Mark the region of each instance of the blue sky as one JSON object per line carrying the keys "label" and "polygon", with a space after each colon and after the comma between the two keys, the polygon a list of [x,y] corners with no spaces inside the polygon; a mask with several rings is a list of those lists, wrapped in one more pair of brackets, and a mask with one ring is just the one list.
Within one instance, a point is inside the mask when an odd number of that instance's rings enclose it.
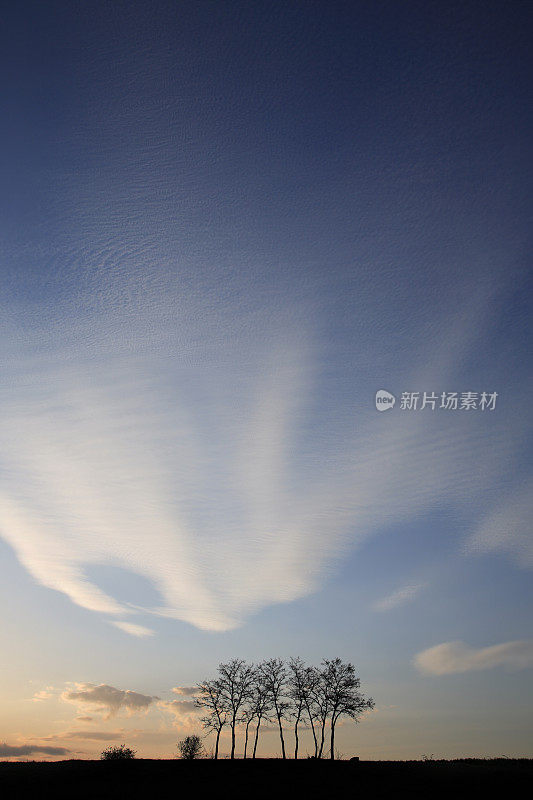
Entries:
{"label": "blue sky", "polygon": [[[359,727],[340,730],[341,749],[371,758],[472,755],[528,755],[527,694],[533,659],[531,622],[530,299],[530,13],[525,4],[437,3],[82,3],[35,3],[7,10],[3,70],[9,76],[2,153],[6,183],[2,204],[0,581],[8,662],[0,692],[6,728],[0,734],[12,748],[62,748],[77,757],[93,754],[102,742],[129,736],[144,754],[170,756],[178,732],[198,727],[187,708],[172,706],[172,687],[195,684],[225,659],[299,655],[312,662],[337,654],[355,663],[378,708]],[[497,392],[494,410],[402,409],[402,392]],[[137,708],[109,707],[86,687],[105,685],[149,698]],[[396,395],[395,408],[378,414],[373,397],[382,388]],[[265,753],[278,746],[265,737]]]}

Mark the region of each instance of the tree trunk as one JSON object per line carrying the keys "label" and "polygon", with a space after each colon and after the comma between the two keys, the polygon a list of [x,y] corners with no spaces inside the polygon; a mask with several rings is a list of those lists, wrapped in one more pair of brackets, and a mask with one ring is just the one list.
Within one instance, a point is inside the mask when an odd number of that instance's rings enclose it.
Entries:
{"label": "tree trunk", "polygon": [[260,717],[256,728],[255,735],[254,745],[252,758],[255,759],[256,757],[256,752],[258,741],[259,730],[261,722],[261,717]]}
{"label": "tree trunk", "polygon": [[286,757],[285,747],[283,733],[281,719],[281,717],[278,713],[278,721],[280,736],[282,752],[282,757],[285,761]]}
{"label": "tree trunk", "polygon": [[215,754],[214,756],[215,760],[218,759],[219,744],[219,740],[221,732],[221,727],[217,729],[216,741],[215,750]]}
{"label": "tree trunk", "polygon": [[230,757],[233,761],[234,758],[235,752],[235,743],[236,739],[235,734],[235,723],[236,725],[235,716],[232,720],[231,728],[232,734],[231,754]]}
{"label": "tree trunk", "polygon": [[316,734],[314,724],[313,718],[308,704],[306,704],[306,708],[308,715],[314,740],[315,752],[314,754],[316,759],[318,753],[318,743]]}
{"label": "tree trunk", "polygon": [[249,731],[249,727],[251,720],[246,723],[245,738],[244,751],[243,758],[246,759],[247,755],[247,748]]}
{"label": "tree trunk", "polygon": [[299,741],[298,734],[298,728],[300,716],[300,711],[295,721],[294,733],[295,737],[295,742],[294,759],[297,760],[298,758]]}
{"label": "tree trunk", "polygon": [[331,726],[330,747],[330,759],[333,760],[335,759],[334,742],[335,726],[335,722],[333,718],[332,717]]}
{"label": "tree trunk", "polygon": [[325,717],[322,722],[321,731],[321,738],[319,750],[318,754],[318,758],[322,758],[324,744],[325,732],[325,721],[326,723]]}

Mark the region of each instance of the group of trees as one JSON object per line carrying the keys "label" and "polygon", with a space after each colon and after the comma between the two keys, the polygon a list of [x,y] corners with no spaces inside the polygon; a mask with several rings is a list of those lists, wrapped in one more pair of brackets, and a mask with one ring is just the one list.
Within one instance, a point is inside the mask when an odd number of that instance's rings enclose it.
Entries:
{"label": "group of trees", "polygon": [[205,730],[215,732],[214,759],[218,758],[220,736],[224,726],[229,726],[231,733],[231,760],[235,757],[237,728],[244,730],[244,759],[251,748],[252,758],[255,758],[261,725],[266,723],[275,724],[279,731],[282,759],[287,757],[285,733],[288,723],[294,731],[294,759],[299,757],[299,733],[304,726],[311,730],[314,744],[314,758],[321,758],[325,755],[326,731],[329,726],[329,754],[331,759],[335,759],[335,731],[339,718],[345,716],[357,721],[364,712],[375,707],[372,698],[365,698],[360,689],[360,680],[356,675],[354,666],[339,659],[324,659],[319,667],[305,665],[301,658],[292,658],[287,662],[274,658],[254,665],[237,658],[219,666],[217,678],[199,683],[195,704],[205,713],[201,720]]}
{"label": "group of trees", "polygon": [[[214,758],[218,759],[220,736],[225,726],[229,727],[231,734],[231,759],[235,758],[237,731],[242,730],[244,734],[244,759],[251,750],[251,757],[255,760],[261,725],[274,724],[279,731],[282,759],[288,758],[285,736],[288,725],[292,728],[294,736],[294,759],[299,755],[300,733],[303,728],[311,731],[314,745],[314,758],[323,758],[328,750],[330,759],[335,759],[335,730],[340,717],[345,716],[357,722],[363,713],[374,708],[374,700],[361,694],[360,683],[353,665],[338,658],[323,660],[319,666],[306,666],[300,658],[292,658],[288,662],[275,658],[254,665],[237,658],[219,665],[217,678],[198,683],[195,704],[203,713],[201,721],[205,730],[215,732]],[[182,759],[191,760],[202,756],[204,752],[200,736],[190,735],[177,744]],[[135,751],[123,745],[108,747],[100,756],[105,760],[122,760],[135,758]],[[326,733],[329,727],[329,749],[326,743]]]}

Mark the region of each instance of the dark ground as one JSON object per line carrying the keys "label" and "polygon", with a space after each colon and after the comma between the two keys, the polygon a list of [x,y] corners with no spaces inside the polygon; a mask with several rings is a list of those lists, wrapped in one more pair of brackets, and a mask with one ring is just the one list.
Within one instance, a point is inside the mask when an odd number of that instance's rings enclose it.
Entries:
{"label": "dark ground", "polygon": [[474,796],[491,788],[499,797],[512,798],[530,792],[533,779],[533,759],[516,760],[512,759],[395,762],[387,761],[336,762],[304,760],[283,762],[275,759],[261,759],[254,761],[204,760],[193,762],[137,759],[129,762],[110,762],[77,760],[53,762],[0,763],[0,796],[6,800],[30,797],[115,798],[145,797],[150,800],[162,797],[187,798],[210,796],[218,798],[234,797],[313,798],[372,798],[376,791],[385,797],[430,797],[444,793],[451,798]]}

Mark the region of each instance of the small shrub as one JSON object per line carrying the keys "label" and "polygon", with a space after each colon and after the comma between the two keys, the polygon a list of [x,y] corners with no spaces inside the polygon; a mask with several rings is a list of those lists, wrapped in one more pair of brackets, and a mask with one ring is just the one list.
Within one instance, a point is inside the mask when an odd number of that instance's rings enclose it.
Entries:
{"label": "small shrub", "polygon": [[196,735],[189,735],[179,742],[178,743],[178,748],[181,758],[187,760],[193,760],[199,758],[201,758],[204,753],[204,748],[200,736]]}
{"label": "small shrub", "polygon": [[137,752],[123,744],[115,746],[109,746],[101,752],[101,759],[107,761],[130,760],[135,758]]}

